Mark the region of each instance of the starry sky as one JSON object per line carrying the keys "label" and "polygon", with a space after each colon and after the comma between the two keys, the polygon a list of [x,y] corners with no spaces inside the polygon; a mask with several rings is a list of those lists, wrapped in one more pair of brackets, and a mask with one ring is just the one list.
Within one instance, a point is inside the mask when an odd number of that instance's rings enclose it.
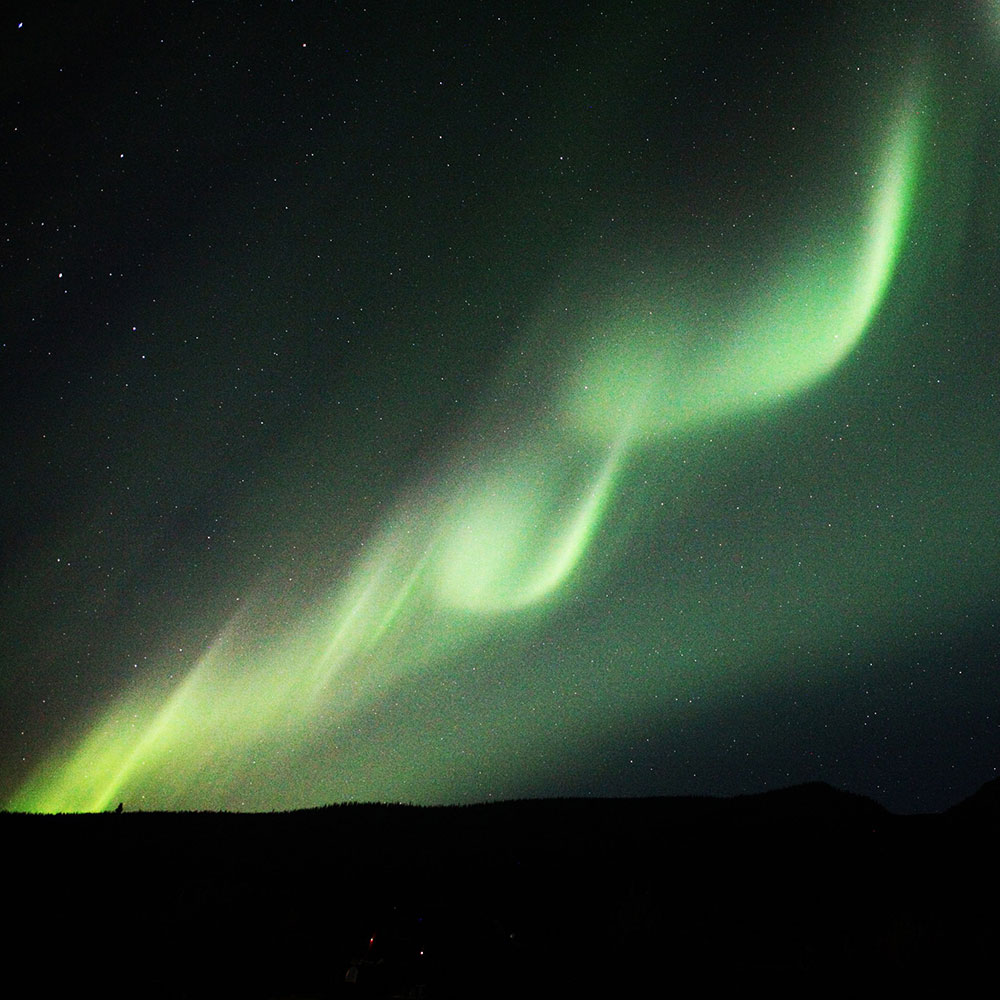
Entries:
{"label": "starry sky", "polygon": [[533,796],[742,794],[820,779],[909,813],[944,809],[995,776],[1000,758],[1000,287],[1000,4],[619,3],[570,5],[299,3],[27,4],[0,25],[2,486],[0,802],[17,810],[284,809],[350,800],[450,803]]}

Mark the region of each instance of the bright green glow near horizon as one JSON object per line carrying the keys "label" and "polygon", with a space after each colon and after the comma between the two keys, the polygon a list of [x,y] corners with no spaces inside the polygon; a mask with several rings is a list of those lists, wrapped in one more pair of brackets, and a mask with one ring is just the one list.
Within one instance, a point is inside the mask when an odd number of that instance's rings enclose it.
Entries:
{"label": "bright green glow near horizon", "polygon": [[612,505],[623,469],[646,437],[703,424],[782,399],[820,379],[846,357],[862,337],[892,278],[908,216],[918,159],[919,111],[910,111],[894,126],[885,146],[868,211],[793,268],[783,268],[763,301],[722,322],[723,336],[699,323],[708,347],[699,347],[681,317],[651,315],[604,332],[559,400],[551,429],[524,428],[532,446],[510,451],[498,461],[456,470],[443,488],[396,512],[324,607],[266,640],[254,639],[252,622],[235,619],[171,695],[141,694],[106,713],[62,764],[41,768],[8,805],[14,809],[45,812],[101,810],[121,798],[139,802],[145,793],[162,806],[188,806],[194,789],[212,785],[212,776],[261,745],[276,746],[308,730],[319,717],[333,725],[378,698],[399,678],[430,668],[487,637],[497,615],[511,615],[564,593]]}

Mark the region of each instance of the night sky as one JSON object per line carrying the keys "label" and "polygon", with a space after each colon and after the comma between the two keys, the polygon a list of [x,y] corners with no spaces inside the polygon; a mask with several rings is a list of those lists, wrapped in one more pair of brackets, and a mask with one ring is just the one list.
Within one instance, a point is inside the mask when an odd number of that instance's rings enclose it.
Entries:
{"label": "night sky", "polygon": [[739,794],[821,779],[905,812],[944,809],[995,776],[1000,758],[1000,111],[1000,3],[654,3],[568,4],[143,3],[29,4],[0,25],[0,306],[3,392],[0,803],[23,810],[282,809],[349,800],[449,803],[532,796]]}

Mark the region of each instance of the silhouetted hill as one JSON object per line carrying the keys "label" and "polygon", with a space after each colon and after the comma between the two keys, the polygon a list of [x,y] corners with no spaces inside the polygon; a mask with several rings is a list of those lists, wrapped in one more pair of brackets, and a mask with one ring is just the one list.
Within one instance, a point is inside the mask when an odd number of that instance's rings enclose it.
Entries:
{"label": "silhouetted hill", "polygon": [[0,824],[11,865],[5,898],[14,929],[5,933],[9,962],[43,944],[52,965],[45,970],[51,991],[100,977],[102,996],[408,996],[445,997],[634,994],[646,980],[672,985],[787,980],[802,985],[842,977],[923,977],[983,966],[991,956],[998,928],[992,839],[973,835],[978,824],[996,823],[996,782],[945,816],[895,817],[870,800],[819,783],[734,799],[535,800],[455,807],[342,805],[284,814],[3,815]]}
{"label": "silhouetted hill", "polygon": [[996,832],[1000,827],[1000,778],[996,778],[985,784],[973,795],[949,809],[945,815],[956,820],[969,823],[979,830],[987,829],[991,832]]}

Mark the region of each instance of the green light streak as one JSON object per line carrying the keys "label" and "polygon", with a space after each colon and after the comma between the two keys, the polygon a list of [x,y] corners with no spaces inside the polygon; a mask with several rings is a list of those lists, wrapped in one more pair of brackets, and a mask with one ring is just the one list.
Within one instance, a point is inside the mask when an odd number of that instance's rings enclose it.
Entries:
{"label": "green light streak", "polygon": [[510,467],[485,479],[479,489],[469,492],[450,512],[436,563],[438,570],[437,595],[444,605],[482,613],[518,610],[548,598],[559,590],[583,557],[612,495],[624,450],[620,443],[609,454],[591,483],[576,500],[565,501],[559,474],[552,472],[552,459],[541,454],[521,455]]}
{"label": "green light streak", "polygon": [[617,435],[627,425],[636,436],[662,435],[773,403],[802,390],[829,373],[856,347],[884,298],[897,262],[911,206],[919,160],[920,114],[915,100],[894,124],[871,185],[872,194],[867,214],[856,219],[852,229],[834,226],[822,244],[796,248],[770,285],[765,296],[735,317],[653,315],[643,304],[636,317],[624,315],[591,346],[564,393],[563,406],[572,421],[590,437]]}
{"label": "green light streak", "polygon": [[867,220],[847,244],[811,254],[788,281],[779,285],[771,304],[747,319],[748,337],[735,340],[724,368],[746,372],[742,380],[718,388],[716,402],[730,410],[764,404],[801,390],[833,370],[857,345],[882,302],[893,275],[910,210],[917,171],[920,113],[912,110],[901,116],[885,151],[881,171],[874,184],[871,209]]}

